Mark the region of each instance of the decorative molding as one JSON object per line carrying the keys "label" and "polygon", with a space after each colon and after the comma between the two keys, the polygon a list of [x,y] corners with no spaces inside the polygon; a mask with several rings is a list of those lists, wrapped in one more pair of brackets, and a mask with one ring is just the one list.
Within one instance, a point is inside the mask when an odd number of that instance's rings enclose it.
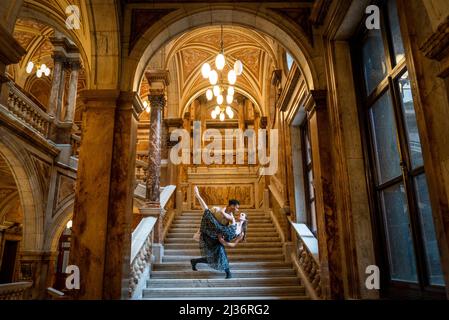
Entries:
{"label": "decorative molding", "polygon": [[295,90],[301,76],[301,73],[299,69],[295,63],[294,66],[292,70],[289,74],[289,76],[283,90],[281,94],[281,96],[278,102],[278,107],[280,111],[285,112],[292,97],[294,90]]}
{"label": "decorative molding", "polygon": [[326,108],[327,102],[327,90],[311,90],[309,95],[306,99],[305,106],[307,113],[311,113],[317,110],[321,110],[325,108]]}
{"label": "decorative molding", "polygon": [[182,128],[183,124],[183,119],[181,118],[168,118],[163,120],[168,128]]}
{"label": "decorative molding", "polygon": [[421,45],[420,49],[424,54],[428,58],[440,61],[449,56],[449,17],[447,17],[445,21],[441,23],[435,32]]}
{"label": "decorative molding", "polygon": [[145,72],[145,76],[147,80],[151,87],[151,84],[157,82],[162,83],[164,87],[168,86],[170,83],[170,75],[168,70],[151,70]]}

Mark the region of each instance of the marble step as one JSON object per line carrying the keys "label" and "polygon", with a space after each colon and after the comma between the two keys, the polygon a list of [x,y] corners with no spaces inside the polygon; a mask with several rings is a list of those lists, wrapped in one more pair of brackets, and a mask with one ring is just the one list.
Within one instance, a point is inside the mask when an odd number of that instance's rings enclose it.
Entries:
{"label": "marble step", "polygon": [[[288,262],[280,261],[272,261],[270,262],[230,262],[230,268],[233,270],[254,270],[261,271],[259,270],[277,269],[281,269],[292,268],[292,263]],[[168,270],[177,271],[191,271],[191,267],[190,263],[155,263],[151,266],[153,271],[170,271]],[[197,270],[212,270],[207,265],[203,264],[197,264]]]}
{"label": "marble step", "polygon": [[[278,237],[278,233],[276,232],[259,232],[255,231],[247,234],[247,241],[250,241],[255,238],[268,237],[268,238],[273,237]],[[169,231],[167,235],[167,238],[182,238],[187,239],[192,238],[194,234],[197,231],[183,232],[173,232]]]}
{"label": "marble step", "polygon": [[143,298],[149,298],[154,297],[158,298],[165,297],[169,298],[178,297],[187,297],[191,298],[196,297],[232,297],[237,296],[241,297],[258,296],[298,296],[305,295],[305,290],[303,286],[292,287],[290,286],[271,286],[269,287],[230,287],[212,288],[208,287],[188,288],[145,288],[143,291]]}
{"label": "marble step", "polygon": [[[198,271],[194,271],[190,268],[185,271],[159,270],[151,271],[151,279],[219,279],[223,279],[225,274],[221,271],[218,271],[210,269],[204,269],[198,265]],[[296,272],[291,268],[273,268],[253,270],[249,269],[245,270],[241,270],[233,267],[231,262],[230,269],[232,273],[233,278],[264,278],[268,277],[272,278],[277,277],[296,276]]]}
{"label": "marble step", "polygon": [[[310,300],[310,298],[305,295],[300,295],[296,296],[256,296],[252,297],[248,296],[240,297],[229,297],[226,299],[227,301],[232,300],[261,300],[291,300],[295,301],[304,300]],[[169,300],[192,300],[196,301],[211,300],[223,300],[222,297],[199,296],[197,297],[170,297]],[[155,298],[152,297],[148,298],[141,298],[141,300],[150,300],[154,301],[161,300],[167,300],[167,297],[159,298]]]}
{"label": "marble step", "polygon": [[[200,223],[201,221],[201,217],[196,217],[182,216],[178,216],[173,219],[173,221],[180,221],[185,222]],[[268,217],[259,217],[261,218],[248,217],[249,224],[250,223],[273,223],[273,221]]]}
{"label": "marble step", "polygon": [[[199,244],[192,238],[193,234],[189,233],[188,235],[175,234],[171,236],[169,235],[168,234],[164,241],[165,244],[184,243],[194,243]],[[267,243],[281,243],[281,239],[278,235],[274,236],[253,236],[249,233],[245,241],[248,243],[258,243],[262,242]]]}
{"label": "marble step", "polygon": [[[258,242],[260,243],[254,242],[250,243],[246,242],[243,242],[239,243],[238,248],[282,248],[282,243],[278,242],[273,243],[269,242]],[[194,242],[190,243],[179,243],[175,244],[171,243],[169,244],[165,243],[164,245],[164,249],[166,250],[171,249],[196,249],[200,248],[198,242]]]}
{"label": "marble step", "polygon": [[[251,255],[228,252],[228,256],[229,260],[236,261],[271,261],[275,260],[280,261],[285,261],[285,258],[283,254],[268,254],[266,255],[262,254],[258,255],[252,254]],[[192,259],[200,257],[200,255],[182,255],[174,256],[164,255],[161,262],[188,262]]]}
{"label": "marble step", "polygon": [[[262,255],[281,254],[283,253],[282,248],[242,248],[236,247],[238,248],[226,248],[226,251],[229,257],[235,254],[250,254],[248,255],[255,254]],[[200,255],[199,247],[195,249],[168,249],[164,250],[164,256],[176,256],[181,255],[179,256],[187,255],[191,256]]]}
{"label": "marble step", "polygon": [[[191,222],[185,223],[174,221],[170,226],[170,228],[177,228],[181,227],[190,228],[199,228],[200,226],[200,224],[192,223]],[[264,223],[252,222],[248,224],[248,228],[268,228],[272,227],[275,228],[274,224],[272,223]]]}
{"label": "marble step", "polygon": [[264,278],[247,278],[217,279],[153,279],[147,280],[147,288],[168,288],[173,287],[181,288],[218,287],[252,287],[275,286],[297,286],[301,285],[300,281],[296,277],[290,276],[292,277]]}
{"label": "marble step", "polygon": [[[192,232],[194,233],[198,230],[198,226],[196,227],[172,227],[169,229],[169,233],[188,233]],[[275,227],[261,228],[248,227],[248,235],[251,231],[251,233],[275,233],[276,231]]]}

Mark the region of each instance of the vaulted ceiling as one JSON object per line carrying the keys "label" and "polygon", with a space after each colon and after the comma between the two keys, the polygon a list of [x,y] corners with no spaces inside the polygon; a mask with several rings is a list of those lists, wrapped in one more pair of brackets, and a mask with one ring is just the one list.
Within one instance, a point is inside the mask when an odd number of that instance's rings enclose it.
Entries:
{"label": "vaulted ceiling", "polygon": [[[211,87],[208,80],[203,78],[201,72],[202,65],[207,62],[215,69],[215,58],[220,50],[221,38],[221,26],[196,29],[173,40],[163,48],[152,59],[148,65],[148,70],[161,69],[169,69],[172,80],[176,83],[171,83],[169,89],[177,91],[178,99],[180,103],[179,108],[184,108],[186,104],[199,94]],[[236,60],[242,60],[244,67],[243,75],[239,77],[235,86],[236,90],[256,101],[259,105],[263,104],[266,88],[270,81],[272,71],[279,66],[277,55],[277,46],[273,40],[255,31],[238,27],[223,27],[223,42],[225,55],[227,59],[227,65],[222,73],[225,84],[227,81],[227,73]],[[147,80],[143,79],[140,92],[143,99],[148,94],[149,86]],[[173,95],[169,95],[173,100]]]}

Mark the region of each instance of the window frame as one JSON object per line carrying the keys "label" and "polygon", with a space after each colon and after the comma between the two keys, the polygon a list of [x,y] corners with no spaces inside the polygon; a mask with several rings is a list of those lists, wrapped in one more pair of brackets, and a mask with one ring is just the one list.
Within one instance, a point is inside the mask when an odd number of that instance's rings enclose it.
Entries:
{"label": "window frame", "polygon": [[[426,174],[425,163],[413,169],[405,117],[402,107],[398,80],[406,73],[411,71],[407,66],[407,51],[404,46],[404,58],[397,63],[395,58],[387,0],[372,1],[381,8],[381,33],[384,46],[384,51],[387,70],[387,75],[376,87],[372,92],[368,94],[364,77],[362,50],[368,31],[365,26],[365,15],[361,22],[357,32],[350,42],[352,60],[354,67],[354,81],[359,84],[356,88],[359,120],[361,128],[364,158],[372,224],[375,254],[376,260],[381,269],[381,295],[387,296],[395,296],[404,294],[408,297],[442,297],[444,293],[444,286],[431,285],[428,278],[430,274],[427,269],[425,250],[417,195],[415,188],[415,178]],[[380,195],[381,191],[399,183],[403,183],[405,190],[405,196],[408,207],[410,224],[416,263],[416,268],[418,283],[391,280],[391,273],[388,257],[386,225]],[[390,91],[394,122],[396,126],[398,152],[400,159],[401,175],[382,183],[378,182],[379,174],[375,159],[376,147],[373,142],[373,131],[369,116],[370,110],[379,99]],[[416,109],[416,99],[414,99],[414,106]]]}

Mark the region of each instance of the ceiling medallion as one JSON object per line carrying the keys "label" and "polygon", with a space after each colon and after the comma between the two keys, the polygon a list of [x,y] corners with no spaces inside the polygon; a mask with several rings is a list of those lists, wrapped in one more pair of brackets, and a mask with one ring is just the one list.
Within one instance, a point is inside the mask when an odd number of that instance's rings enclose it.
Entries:
{"label": "ceiling medallion", "polygon": [[[215,120],[218,116],[221,122],[225,120],[225,114],[232,120],[235,114],[230,106],[233,103],[235,91],[234,87],[238,76],[242,75],[243,71],[243,64],[240,60],[236,60],[232,68],[228,62],[227,62],[224,51],[223,34],[223,26],[221,26],[221,46],[220,51],[217,55],[215,61],[216,70],[211,68],[209,63],[204,63],[201,70],[204,79],[209,79],[210,85],[213,87],[206,91],[206,97],[208,101],[212,101],[216,97],[217,106],[215,108],[211,113],[211,117]],[[226,65],[230,68],[227,77],[227,83],[224,82],[223,77],[223,71]],[[227,106],[225,109],[223,106],[226,101]],[[226,91],[226,98],[224,98],[224,94]]]}

